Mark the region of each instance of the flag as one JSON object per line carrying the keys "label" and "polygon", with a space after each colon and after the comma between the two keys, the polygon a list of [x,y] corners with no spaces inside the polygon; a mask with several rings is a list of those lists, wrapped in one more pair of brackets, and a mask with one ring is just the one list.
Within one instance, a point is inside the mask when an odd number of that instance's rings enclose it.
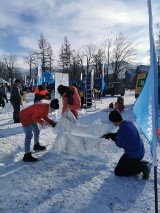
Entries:
{"label": "flag", "polygon": [[139,97],[135,103],[133,109],[133,111],[136,117],[136,120],[143,132],[151,146],[151,152],[153,157],[153,161],[154,165],[157,165],[156,147],[158,139],[158,77],[157,60],[155,47],[153,31],[152,26],[152,13],[151,2],[152,1],[148,0],[148,4],[149,22],[149,29],[150,49],[150,69],[143,89]]}
{"label": "flag", "polygon": [[134,113],[136,117],[136,120],[143,132],[145,136],[151,145],[152,137],[152,114],[151,97],[151,83],[150,85],[151,79],[151,71],[150,69],[144,86],[142,91],[134,105],[133,110]]}
{"label": "flag", "polygon": [[42,69],[41,62],[39,60],[38,67],[38,82],[37,80],[38,85],[41,85],[42,83]]}

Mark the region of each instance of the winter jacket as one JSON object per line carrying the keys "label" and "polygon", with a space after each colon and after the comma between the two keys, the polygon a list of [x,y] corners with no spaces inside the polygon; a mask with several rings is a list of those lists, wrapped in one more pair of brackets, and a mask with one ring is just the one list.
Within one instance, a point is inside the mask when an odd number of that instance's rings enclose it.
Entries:
{"label": "winter jacket", "polygon": [[79,116],[78,115],[78,109],[80,109],[81,105],[81,100],[79,95],[78,92],[77,88],[72,86],[70,90],[70,94],[66,96],[63,96],[62,99],[63,105],[62,110],[62,114],[64,113],[67,108],[69,108],[71,110],[75,117]]}
{"label": "winter jacket", "polygon": [[118,147],[124,149],[126,155],[131,158],[143,158],[145,153],[143,141],[141,139],[137,129],[136,128],[132,122],[128,121],[122,121],[122,122],[119,127],[119,129],[117,132],[118,140],[116,141],[115,142]]}
{"label": "winter jacket", "polygon": [[20,104],[22,100],[22,98],[19,86],[15,83],[15,84],[12,85],[10,93],[10,102],[14,104],[20,105]]}
{"label": "winter jacket", "polygon": [[0,97],[2,98],[6,97],[5,87],[3,86],[1,86],[0,89]]}
{"label": "winter jacket", "polygon": [[21,110],[19,116],[21,124],[25,127],[29,125],[34,122],[36,122],[42,125],[44,122],[45,121],[49,123],[52,123],[52,120],[48,118],[49,108],[49,104],[43,103],[37,103],[35,104],[30,106],[26,108]]}
{"label": "winter jacket", "polygon": [[41,91],[40,92],[37,86],[34,92],[35,95],[34,102],[35,103],[39,102],[43,99],[48,98],[49,94],[48,90],[46,89],[45,89]]}
{"label": "winter jacket", "polygon": [[47,89],[45,89],[41,91],[40,92],[37,86],[34,92],[35,96],[37,94],[39,94],[43,96],[49,95],[49,93]]}

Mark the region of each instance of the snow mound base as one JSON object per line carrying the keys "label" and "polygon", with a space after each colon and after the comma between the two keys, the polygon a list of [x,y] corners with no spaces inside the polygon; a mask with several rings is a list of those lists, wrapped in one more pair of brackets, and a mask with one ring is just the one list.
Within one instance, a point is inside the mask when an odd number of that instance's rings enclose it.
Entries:
{"label": "snow mound base", "polygon": [[101,144],[102,140],[100,138],[101,136],[107,132],[108,132],[108,125],[103,123],[99,120],[95,120],[94,122],[89,125],[86,125],[78,123],[78,122],[73,115],[70,110],[67,110],[62,116],[57,125],[52,131],[57,134],[53,148],[54,152],[60,153],[77,156],[81,155],[82,156],[86,157],[90,156],[94,156],[99,158],[104,159],[104,153],[102,153],[101,148]]}

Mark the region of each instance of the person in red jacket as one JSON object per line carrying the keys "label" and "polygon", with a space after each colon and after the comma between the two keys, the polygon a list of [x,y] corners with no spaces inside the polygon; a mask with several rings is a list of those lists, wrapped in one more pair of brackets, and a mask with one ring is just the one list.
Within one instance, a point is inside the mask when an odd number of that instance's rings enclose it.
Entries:
{"label": "person in red jacket", "polygon": [[20,121],[23,127],[25,134],[25,153],[23,159],[23,161],[28,162],[33,162],[38,160],[38,159],[32,156],[30,150],[31,139],[32,139],[34,132],[34,148],[32,148],[36,151],[42,151],[46,149],[46,147],[39,144],[39,137],[40,131],[37,124],[38,123],[43,126],[48,125],[52,125],[50,126],[55,127],[56,125],[56,123],[52,120],[48,118],[48,113],[51,113],[57,109],[59,109],[59,103],[58,99],[53,99],[50,104],[44,103],[37,103],[30,106],[21,110],[19,115]]}
{"label": "person in red jacket", "polygon": [[62,114],[64,113],[67,108],[69,108],[73,114],[77,119],[78,116],[78,109],[80,109],[81,105],[81,100],[79,95],[78,92],[77,88],[73,86],[69,86],[59,85],[57,89],[57,90],[62,97],[63,106],[62,107]]}

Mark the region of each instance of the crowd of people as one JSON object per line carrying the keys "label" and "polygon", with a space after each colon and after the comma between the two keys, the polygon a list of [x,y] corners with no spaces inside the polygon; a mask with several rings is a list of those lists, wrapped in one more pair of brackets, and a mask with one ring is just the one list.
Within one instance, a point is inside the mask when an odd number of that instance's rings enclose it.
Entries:
{"label": "crowd of people", "polygon": [[[47,115],[60,108],[59,107],[59,100],[55,99],[51,100],[51,93],[46,89],[44,84],[37,86],[34,91],[35,96],[34,99],[34,104],[22,109],[19,108],[22,104],[22,100],[23,93],[21,89],[21,82],[17,79],[16,79],[10,90],[10,101],[13,107],[13,117],[14,123],[21,123],[25,134],[24,147],[25,153],[23,157],[23,162],[36,162],[38,159],[33,156],[30,150],[31,140],[34,134],[34,144],[33,151],[42,151],[46,149],[46,147],[39,144],[39,139],[40,130],[39,126],[44,126],[49,125],[54,128],[56,126],[56,122],[52,120]],[[109,121],[115,126],[120,127],[116,133],[108,133],[101,136],[103,138],[114,141],[116,146],[120,148],[124,149],[124,153],[120,159],[114,171],[116,176],[133,176],[141,174],[143,179],[148,179],[150,172],[151,168],[151,164],[147,161],[142,160],[144,157],[145,151],[143,142],[135,126],[131,121],[123,120],[121,113],[122,110],[124,110],[124,98],[119,98],[115,106],[112,110],[109,115]],[[80,91],[77,87],[73,85],[72,86],[58,85],[57,91],[62,99],[62,108],[61,115],[65,112],[68,107],[78,120],[78,111],[82,106],[81,99],[82,101],[82,95],[80,95]],[[43,103],[42,100],[46,99],[50,100],[50,103]],[[7,96],[6,99],[8,101]]]}

